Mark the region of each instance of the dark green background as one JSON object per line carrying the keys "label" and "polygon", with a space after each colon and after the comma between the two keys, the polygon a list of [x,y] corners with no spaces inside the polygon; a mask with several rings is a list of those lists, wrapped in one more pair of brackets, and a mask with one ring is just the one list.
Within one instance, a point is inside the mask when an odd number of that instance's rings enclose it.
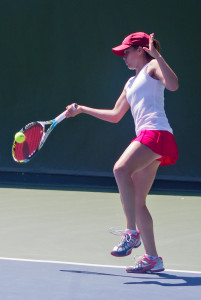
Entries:
{"label": "dark green background", "polygon": [[154,32],[162,47],[162,54],[179,77],[180,89],[173,93],[166,90],[165,97],[166,112],[178,143],[180,159],[175,166],[161,167],[158,173],[158,178],[181,180],[201,180],[200,139],[200,42],[200,21],[201,1],[140,1],[128,0],[120,1],[76,0],[72,1],[62,0],[10,0],[4,1],[0,0],[0,28],[1,32],[0,61],[1,135],[0,171],[16,171],[42,173],[73,174],[111,175],[114,162],[135,135],[133,123],[130,113],[126,114],[119,124],[110,124],[85,115],[81,115],[73,119],[66,120],[58,126],[48,139],[40,154],[28,164],[21,165],[17,164],[12,160],[11,149],[14,134],[27,123],[37,120],[46,120],[54,117],[64,110],[65,106],[75,101],[84,105],[100,108],[112,108],[123,89],[125,82],[134,74],[126,68],[122,58],[113,55],[111,48],[121,43],[125,36],[136,31]]}

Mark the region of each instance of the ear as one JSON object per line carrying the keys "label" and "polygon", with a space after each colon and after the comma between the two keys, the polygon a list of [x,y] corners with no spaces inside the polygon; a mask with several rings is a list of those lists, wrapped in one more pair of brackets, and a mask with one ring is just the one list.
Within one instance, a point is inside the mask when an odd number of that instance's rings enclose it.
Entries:
{"label": "ear", "polygon": [[143,49],[140,45],[137,50],[137,52],[140,56],[144,51]]}

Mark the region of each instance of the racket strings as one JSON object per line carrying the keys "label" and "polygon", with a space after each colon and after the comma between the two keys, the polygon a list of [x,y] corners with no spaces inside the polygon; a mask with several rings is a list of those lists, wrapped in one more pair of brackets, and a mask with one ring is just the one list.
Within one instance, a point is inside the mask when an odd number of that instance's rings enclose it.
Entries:
{"label": "racket strings", "polygon": [[40,143],[43,133],[43,127],[39,124],[38,124],[34,126],[29,130],[25,133],[26,139],[29,146],[29,151],[30,155],[32,153],[39,147]]}
{"label": "racket strings", "polygon": [[43,135],[43,128],[41,124],[37,123],[35,124],[26,130],[24,131],[25,137],[25,141],[22,143],[16,143],[14,152],[16,160],[18,161],[22,161],[33,155],[38,148],[40,144],[41,139]]}

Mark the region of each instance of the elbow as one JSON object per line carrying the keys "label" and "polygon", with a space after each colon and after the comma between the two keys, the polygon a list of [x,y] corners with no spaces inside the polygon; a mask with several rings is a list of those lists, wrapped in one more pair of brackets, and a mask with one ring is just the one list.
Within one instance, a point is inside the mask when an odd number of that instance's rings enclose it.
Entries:
{"label": "elbow", "polygon": [[170,84],[172,85],[166,86],[166,90],[167,88],[168,90],[173,92],[178,90],[179,89],[179,85],[178,80],[173,83]]}
{"label": "elbow", "polygon": [[112,116],[111,121],[113,123],[119,123],[119,121],[120,121],[122,117],[121,114],[118,113],[114,111]]}
{"label": "elbow", "polygon": [[120,120],[121,119],[117,116],[115,116],[112,121],[112,123],[118,123]]}
{"label": "elbow", "polygon": [[177,86],[173,87],[167,88],[168,90],[173,92],[178,90],[179,88],[179,86]]}

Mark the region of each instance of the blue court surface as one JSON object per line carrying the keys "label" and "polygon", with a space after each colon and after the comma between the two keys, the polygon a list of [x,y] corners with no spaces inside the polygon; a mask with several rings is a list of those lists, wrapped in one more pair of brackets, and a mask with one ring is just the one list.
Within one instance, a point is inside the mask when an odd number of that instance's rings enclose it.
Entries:
{"label": "blue court surface", "polygon": [[0,258],[0,299],[5,300],[85,300],[134,299],[183,299],[201,299],[201,272],[177,271],[169,270],[156,274],[127,274],[124,267],[93,265],[48,261],[39,261],[18,259]]}

